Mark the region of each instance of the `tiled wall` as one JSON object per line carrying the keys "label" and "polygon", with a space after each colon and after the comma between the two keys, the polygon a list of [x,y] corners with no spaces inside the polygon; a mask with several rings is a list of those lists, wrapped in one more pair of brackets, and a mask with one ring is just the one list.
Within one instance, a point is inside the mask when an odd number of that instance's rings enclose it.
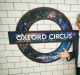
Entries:
{"label": "tiled wall", "polygon": [[[72,25],[73,29],[77,29],[76,25],[75,27],[76,16],[79,12],[80,14],[80,0],[0,0],[0,75],[75,75],[74,62],[74,60],[73,60],[69,62],[68,63],[66,59],[61,59],[57,61],[49,63],[44,64],[35,62],[32,61],[27,58],[22,54],[17,45],[10,45],[9,42],[8,35],[8,31],[15,31],[17,24],[22,15],[28,11],[34,8],[39,7],[51,7],[57,9],[66,15],[70,21]],[[35,23],[35,24],[31,26],[30,30],[37,30],[35,31],[42,30],[60,30],[60,27],[55,23],[51,21],[47,20],[42,20]],[[49,52],[56,49],[60,44],[61,43],[41,43],[39,44],[32,44],[31,43],[32,47],[41,52]]]}

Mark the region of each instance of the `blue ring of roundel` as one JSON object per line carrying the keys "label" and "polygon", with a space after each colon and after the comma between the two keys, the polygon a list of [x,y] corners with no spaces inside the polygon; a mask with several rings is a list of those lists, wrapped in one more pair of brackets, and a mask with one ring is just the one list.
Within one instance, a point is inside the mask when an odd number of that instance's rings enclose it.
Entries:
{"label": "blue ring of roundel", "polygon": [[[44,19],[49,20],[50,20],[58,24],[62,31],[69,30],[69,31],[73,29],[72,28],[70,22],[66,16],[64,14],[57,10],[52,8],[46,7],[38,7],[40,8],[36,8],[29,11],[22,16],[17,25],[16,30],[16,31],[23,32],[29,32],[29,29],[31,26],[32,25],[36,22],[40,20],[46,20]],[[18,46],[21,51],[25,56],[34,61],[41,63],[47,63],[55,61],[59,59],[57,53],[63,51],[63,47],[67,49],[68,50],[71,45],[71,42],[67,41],[69,42],[61,42],[60,46],[54,51],[49,53],[42,53],[37,51],[31,47],[30,43],[24,44],[25,43],[21,44],[18,44]]]}

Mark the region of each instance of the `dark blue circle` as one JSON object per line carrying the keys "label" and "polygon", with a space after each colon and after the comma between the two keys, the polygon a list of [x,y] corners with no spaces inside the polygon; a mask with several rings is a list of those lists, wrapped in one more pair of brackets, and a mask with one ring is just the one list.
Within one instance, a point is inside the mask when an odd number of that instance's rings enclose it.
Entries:
{"label": "dark blue circle", "polygon": [[[19,21],[16,28],[16,31],[23,32],[29,32],[29,27],[30,29],[31,25],[40,20],[45,20],[46,19],[51,20],[59,25],[62,31],[66,31],[70,30],[68,31],[72,30],[71,24],[67,17],[62,13],[59,11],[55,9],[47,7],[38,7],[40,8],[36,8],[31,10],[22,16],[22,17]],[[63,47],[67,49],[68,50],[71,44],[71,42],[61,42],[61,44],[55,51],[48,53],[42,53],[37,51],[31,47],[30,43],[26,44],[18,44],[18,46],[22,53],[30,59],[37,62],[41,63],[45,63],[52,62],[59,59],[58,54],[58,52],[62,52],[63,51]]]}

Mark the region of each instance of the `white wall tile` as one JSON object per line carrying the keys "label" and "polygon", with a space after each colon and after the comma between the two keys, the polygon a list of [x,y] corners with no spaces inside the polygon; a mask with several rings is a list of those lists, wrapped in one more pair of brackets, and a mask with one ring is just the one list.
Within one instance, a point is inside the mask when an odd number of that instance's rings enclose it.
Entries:
{"label": "white wall tile", "polygon": [[1,18],[2,24],[16,24],[15,19],[16,18]]}
{"label": "white wall tile", "polygon": [[37,51],[43,53],[48,53],[54,51],[50,48],[41,48],[35,51]]}
{"label": "white wall tile", "polygon": [[16,27],[18,23],[20,19],[21,18],[16,18]]}
{"label": "white wall tile", "polygon": [[41,72],[41,75],[52,75],[52,72]]}
{"label": "white wall tile", "polygon": [[21,69],[9,69],[9,73],[10,75],[13,74],[20,74],[21,73]]}
{"label": "white wall tile", "polygon": [[9,40],[7,39],[0,39],[0,45],[4,45],[9,44]]}
{"label": "white wall tile", "polygon": [[0,11],[0,17],[7,17],[7,11]]}
{"label": "white wall tile", "polygon": [[16,56],[22,56],[23,55],[20,50],[16,51],[13,51],[13,55]]}
{"label": "white wall tile", "polygon": [[75,64],[73,63],[74,64],[69,64],[69,69],[74,69],[75,68]]}
{"label": "white wall tile", "polygon": [[[7,40],[9,39],[5,40],[6,39],[0,39],[0,45],[4,45],[5,43],[9,44]],[[5,41],[5,42],[4,43],[4,41]]]}
{"label": "white wall tile", "polygon": [[53,23],[51,26],[51,30],[61,30],[61,29],[58,24],[54,25]]}
{"label": "white wall tile", "polygon": [[64,3],[64,0],[51,0],[51,3]]}
{"label": "white wall tile", "polygon": [[44,7],[48,7],[52,8],[57,9],[57,4],[44,4]]}
{"label": "white wall tile", "polygon": [[64,63],[63,59],[59,59],[61,60],[58,60],[52,63],[53,67],[55,65],[63,65]]}
{"label": "white wall tile", "polygon": [[31,46],[35,49],[45,48],[44,47],[44,43],[37,43],[35,44],[31,44]]}
{"label": "white wall tile", "polygon": [[13,5],[13,3],[0,3],[0,10],[14,10]]}
{"label": "white wall tile", "polygon": [[5,0],[0,0],[0,2],[5,2]]}
{"label": "white wall tile", "polygon": [[1,64],[6,63],[7,63],[7,59],[4,57],[2,58],[0,58],[0,62]]}
{"label": "white wall tile", "polygon": [[21,61],[23,62],[27,62],[32,61],[30,59],[25,56],[21,56]]}
{"label": "white wall tile", "polygon": [[16,29],[17,25],[9,25],[9,29],[11,30],[8,31],[16,31]]}
{"label": "white wall tile", "polygon": [[20,2],[20,0],[6,0],[6,2]]}
{"label": "white wall tile", "polygon": [[46,25],[42,24],[44,25],[38,25],[38,30],[41,31],[46,31],[50,30],[50,25]]}
{"label": "white wall tile", "polygon": [[34,72],[33,69],[33,67],[29,68],[22,68],[22,73],[27,73]]}
{"label": "white wall tile", "polygon": [[45,66],[47,67],[47,71],[51,71],[58,70],[57,67],[57,65],[53,65],[55,66]]}
{"label": "white wall tile", "polygon": [[30,75],[27,73],[25,74],[17,74],[20,75]]}
{"label": "white wall tile", "polygon": [[71,5],[71,11],[80,11],[80,5]]}
{"label": "white wall tile", "polygon": [[78,0],[78,4],[80,4],[80,0]]}
{"label": "white wall tile", "polygon": [[4,51],[5,49],[5,45],[0,45],[0,51]]}
{"label": "white wall tile", "polygon": [[14,3],[14,6],[15,10],[29,10],[28,3]]}
{"label": "white wall tile", "polygon": [[21,0],[21,2],[36,2],[36,0]]}
{"label": "white wall tile", "polygon": [[4,33],[0,32],[0,39],[3,38],[3,34]]}
{"label": "white wall tile", "polygon": [[76,17],[76,12],[63,12],[65,16],[66,15],[69,19],[69,17]]}
{"label": "white wall tile", "polygon": [[0,53],[0,57],[12,56],[13,56],[13,55],[12,51],[1,51]]}
{"label": "white wall tile", "polygon": [[6,64],[2,64],[2,69],[9,69],[14,68],[14,63],[4,63]]}
{"label": "white wall tile", "polygon": [[0,74],[3,75],[8,75],[8,69],[3,69],[5,70],[0,70]]}
{"label": "white wall tile", "polygon": [[28,67],[34,67],[39,66],[39,63],[33,62],[28,62]]}
{"label": "white wall tile", "polygon": [[68,64],[64,65],[58,65],[58,70],[69,69],[68,66]]}
{"label": "white wall tile", "polygon": [[29,75],[40,75],[40,73],[29,73]]}
{"label": "white wall tile", "polygon": [[15,68],[26,68],[27,67],[27,63],[25,62],[18,62],[20,63],[15,63]]}
{"label": "white wall tile", "polygon": [[63,70],[59,70],[57,71],[53,71],[53,75],[64,75],[63,72]]}
{"label": "white wall tile", "polygon": [[67,69],[69,70],[64,70],[64,74],[70,75],[68,74],[74,74],[75,73],[75,69]]}
{"label": "white wall tile", "polygon": [[40,3],[50,3],[50,0],[45,1],[47,0],[38,0],[35,2]]}
{"label": "white wall tile", "polygon": [[9,26],[7,25],[0,25],[0,31],[9,31]]}
{"label": "white wall tile", "polygon": [[58,4],[58,10],[70,11],[70,5],[64,4]]}
{"label": "white wall tile", "polygon": [[20,62],[20,57],[7,57],[8,62]]}
{"label": "white wall tile", "polygon": [[43,7],[43,4],[39,4],[33,3],[29,3],[29,6],[30,10],[35,8],[42,7]]}
{"label": "white wall tile", "polygon": [[44,23],[42,23],[46,25],[49,24],[47,25],[54,24],[52,25],[56,24],[54,21],[48,20],[43,20]]}
{"label": "white wall tile", "polygon": [[9,40],[7,39],[2,39],[2,42],[4,45],[9,44]]}
{"label": "white wall tile", "polygon": [[8,17],[22,17],[22,11],[8,11]]}
{"label": "white wall tile", "polygon": [[18,46],[16,45],[6,45],[6,50],[19,50]]}
{"label": "white wall tile", "polygon": [[0,25],[1,23],[1,18],[0,20]]}
{"label": "white wall tile", "polygon": [[24,14],[28,12],[27,10],[23,10],[22,14],[24,15]]}
{"label": "white wall tile", "polygon": [[3,38],[9,39],[8,38],[8,32],[3,32]]}
{"label": "white wall tile", "polygon": [[2,69],[2,65],[0,65],[0,71]]}
{"label": "white wall tile", "polygon": [[76,24],[75,21],[76,23],[76,18],[70,18],[70,22],[72,23],[72,26]]}
{"label": "white wall tile", "polygon": [[46,63],[48,64],[40,63],[40,66],[51,66],[53,64],[51,63]]}
{"label": "white wall tile", "polygon": [[34,67],[34,71],[37,72],[45,71],[45,67]]}
{"label": "white wall tile", "polygon": [[77,0],[65,0],[65,4],[77,4]]}
{"label": "white wall tile", "polygon": [[69,69],[69,67],[68,63],[63,65],[63,69]]}
{"label": "white wall tile", "polygon": [[36,24],[34,24],[30,27],[29,31],[37,31],[38,29]]}
{"label": "white wall tile", "polygon": [[45,43],[45,48],[56,49],[57,47],[57,43]]}
{"label": "white wall tile", "polygon": [[35,25],[39,24],[43,24],[44,22],[44,20],[40,20],[34,23]]}

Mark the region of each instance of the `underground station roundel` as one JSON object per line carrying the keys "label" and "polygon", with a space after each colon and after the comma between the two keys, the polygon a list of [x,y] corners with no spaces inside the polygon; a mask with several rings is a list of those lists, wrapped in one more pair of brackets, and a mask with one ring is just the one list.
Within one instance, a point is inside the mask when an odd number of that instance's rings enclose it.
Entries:
{"label": "underground station roundel", "polygon": [[[77,36],[78,32],[79,31],[73,30],[72,29],[71,24],[70,22],[64,14],[57,10],[52,8],[46,7],[38,7],[40,8],[36,8],[31,10],[23,15],[19,21],[16,28],[16,31],[12,32],[8,32],[9,38],[10,45],[11,44],[17,44],[22,53],[27,57],[32,60],[40,63],[47,63],[55,61],[59,59],[60,59],[58,55],[58,53],[64,51],[63,48],[67,49],[67,50],[69,49],[71,45],[73,40],[71,39],[76,36]],[[57,31],[29,31],[29,29],[31,26],[32,25],[36,22],[40,20],[50,20],[58,24],[61,29],[61,31],[57,30],[59,31],[55,30]],[[43,53],[39,52],[32,48],[33,47],[29,44],[32,43],[46,43],[49,42],[61,42],[60,46],[54,51],[52,52],[47,53]],[[54,48],[54,45],[53,46]]]}

